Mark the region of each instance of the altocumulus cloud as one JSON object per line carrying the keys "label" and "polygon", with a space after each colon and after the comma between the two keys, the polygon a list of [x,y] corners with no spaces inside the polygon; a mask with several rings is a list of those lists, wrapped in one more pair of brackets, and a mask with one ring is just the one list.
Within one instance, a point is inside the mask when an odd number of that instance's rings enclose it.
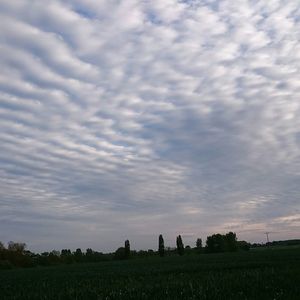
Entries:
{"label": "altocumulus cloud", "polygon": [[261,241],[265,230],[273,231],[276,239],[297,237],[300,227],[299,195],[300,191],[300,4],[295,0],[278,1],[239,0],[147,1],[134,0],[114,1],[52,1],[1,0],[0,5],[0,210],[1,241],[24,240],[34,250],[68,247],[91,247],[104,251],[114,250],[128,237],[134,248],[156,248],[158,234],[163,233],[168,243],[173,246],[175,234],[182,233],[186,243],[193,243],[197,236],[233,230],[242,238]]}

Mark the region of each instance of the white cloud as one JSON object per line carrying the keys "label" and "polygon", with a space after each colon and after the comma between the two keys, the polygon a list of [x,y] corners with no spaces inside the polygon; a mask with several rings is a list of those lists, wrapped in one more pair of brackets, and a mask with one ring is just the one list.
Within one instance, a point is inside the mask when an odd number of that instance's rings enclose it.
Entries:
{"label": "white cloud", "polygon": [[[300,112],[298,71],[300,66],[299,45],[300,6],[294,1],[198,1],[59,1],[53,0],[45,5],[39,1],[20,0],[11,2],[0,1],[1,18],[0,47],[0,171],[0,223],[5,233],[0,240],[19,239],[18,233],[38,250],[65,245],[67,236],[83,236],[78,242],[82,248],[87,243],[110,251],[127,236],[136,239],[136,247],[147,248],[156,246],[151,244],[162,230],[169,242],[178,233],[193,233],[195,237],[232,228],[248,230],[250,239],[261,239],[256,229],[279,230],[282,223],[282,237],[296,235],[299,226],[296,219],[285,219],[299,211],[298,197],[300,125],[298,116]],[[37,240],[42,236],[51,233],[51,238],[38,244]],[[99,237],[108,243],[104,246],[94,241]],[[194,237],[190,235],[186,239],[192,244]]]}

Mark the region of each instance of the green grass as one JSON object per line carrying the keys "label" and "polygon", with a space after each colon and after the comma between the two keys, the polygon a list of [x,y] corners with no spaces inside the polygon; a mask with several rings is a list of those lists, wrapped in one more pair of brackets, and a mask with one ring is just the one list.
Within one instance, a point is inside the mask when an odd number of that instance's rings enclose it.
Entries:
{"label": "green grass", "polygon": [[53,267],[41,267],[30,269],[19,269],[0,271],[0,299],[85,299],[197,299],[291,299],[300,299],[300,249],[294,249],[286,249],[258,251],[252,251],[240,253],[189,255],[181,257],[174,256],[162,258],[156,257],[132,260],[85,264],[78,264]]}

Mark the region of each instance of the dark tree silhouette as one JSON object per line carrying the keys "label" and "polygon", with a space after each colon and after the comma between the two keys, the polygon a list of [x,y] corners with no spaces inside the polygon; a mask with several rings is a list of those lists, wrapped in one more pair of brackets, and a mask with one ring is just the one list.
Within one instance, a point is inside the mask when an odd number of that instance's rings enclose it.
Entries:
{"label": "dark tree silhouette", "polygon": [[124,247],[120,247],[115,251],[114,255],[114,259],[119,260],[125,259],[126,258],[125,255],[125,249]]}
{"label": "dark tree silhouette", "polygon": [[8,244],[8,250],[11,251],[22,253],[25,251],[26,247],[27,247],[25,243],[21,243],[10,241]]}
{"label": "dark tree silhouette", "polygon": [[232,252],[237,251],[238,248],[236,234],[232,232],[230,232],[226,234],[225,237],[226,250]]}
{"label": "dark tree silhouette", "polygon": [[0,256],[0,261],[5,261],[9,264],[5,267],[13,266],[22,267],[29,267],[33,266],[33,265],[31,257],[32,253],[29,251],[25,251],[26,247],[26,243],[18,243],[11,241],[8,244],[8,246],[6,250],[3,244],[1,245]]}
{"label": "dark tree silhouette", "polygon": [[61,252],[61,258],[64,263],[71,264],[73,261],[73,257],[70,249],[62,249]]}
{"label": "dark tree silhouette", "polygon": [[223,252],[230,251],[237,251],[238,248],[237,243],[236,234],[232,232],[228,233],[224,235],[218,234],[213,234],[212,236],[208,236],[206,242],[206,252],[211,253]]}
{"label": "dark tree silhouette", "polygon": [[164,240],[162,234],[160,234],[159,237],[159,246],[158,248],[159,254],[162,258],[163,257],[165,253]]}
{"label": "dark tree silhouette", "polygon": [[47,258],[47,262],[51,265],[58,264],[60,263],[60,256],[59,251],[54,250],[50,252]]}
{"label": "dark tree silhouette", "polygon": [[225,252],[225,247],[224,236],[220,234],[213,234],[212,236],[208,236],[207,238],[206,245],[206,251],[209,253]]}
{"label": "dark tree silhouette", "polygon": [[93,250],[91,248],[87,248],[86,251],[86,259],[88,262],[92,262],[93,260]]}
{"label": "dark tree silhouette", "polygon": [[69,249],[62,249],[61,252],[61,256],[70,256],[71,254],[71,250]]}
{"label": "dark tree silhouette", "polygon": [[129,240],[126,240],[125,243],[125,258],[129,258],[130,256],[130,244]]}
{"label": "dark tree silhouette", "polygon": [[196,248],[198,252],[201,252],[202,250],[202,239],[201,238],[197,238],[196,243]]}
{"label": "dark tree silhouette", "polygon": [[184,247],[181,236],[180,234],[178,237],[177,235],[176,243],[177,247],[177,251],[180,256],[182,256],[184,253]]}
{"label": "dark tree silhouette", "polygon": [[246,251],[249,251],[250,249],[251,244],[245,241],[238,241],[237,244],[238,249]]}
{"label": "dark tree silhouette", "polygon": [[77,248],[74,254],[75,258],[75,261],[78,262],[82,261],[83,259],[83,254],[80,248]]}

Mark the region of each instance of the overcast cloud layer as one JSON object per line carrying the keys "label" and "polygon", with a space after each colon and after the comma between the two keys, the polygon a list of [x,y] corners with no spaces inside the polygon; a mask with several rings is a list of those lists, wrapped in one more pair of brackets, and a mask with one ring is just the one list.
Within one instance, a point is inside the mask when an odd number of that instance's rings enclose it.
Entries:
{"label": "overcast cloud layer", "polygon": [[265,231],[271,231],[270,239],[299,238],[300,210],[300,5],[298,0],[201,0],[179,1],[173,0],[71,1],[0,0],[0,241],[24,241],[35,251],[78,247],[109,251],[121,246],[126,238],[130,239],[132,248],[156,249],[158,234],[164,234],[166,245],[174,246],[176,234],[182,234],[185,244],[194,245],[196,238],[217,232],[235,231],[240,239],[263,241]]}

